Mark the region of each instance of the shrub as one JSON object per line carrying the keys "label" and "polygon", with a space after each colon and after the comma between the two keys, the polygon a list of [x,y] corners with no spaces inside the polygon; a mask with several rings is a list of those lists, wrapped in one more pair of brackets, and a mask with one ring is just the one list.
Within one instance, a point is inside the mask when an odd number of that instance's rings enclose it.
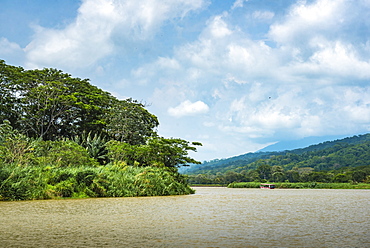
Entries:
{"label": "shrub", "polygon": [[72,141],[67,140],[65,141],[39,141],[35,147],[35,154],[38,160],[38,164],[43,165],[48,164],[57,167],[85,167],[83,166],[95,167],[99,165],[97,161],[89,156],[88,152],[83,147]]}

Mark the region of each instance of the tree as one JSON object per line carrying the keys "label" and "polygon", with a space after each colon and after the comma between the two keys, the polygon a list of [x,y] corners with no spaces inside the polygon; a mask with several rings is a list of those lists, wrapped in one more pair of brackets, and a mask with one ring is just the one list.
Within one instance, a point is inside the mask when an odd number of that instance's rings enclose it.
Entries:
{"label": "tree", "polygon": [[191,143],[185,140],[172,138],[168,139],[160,137],[155,137],[150,139],[149,139],[145,145],[130,145],[129,143],[112,140],[107,143],[108,156],[111,161],[123,161],[130,165],[149,166],[166,167],[173,168],[187,165],[191,163],[196,164],[200,164],[200,162],[188,156],[188,151],[197,151],[195,146],[199,146],[202,144],[198,142]]}
{"label": "tree", "polygon": [[347,175],[342,173],[338,173],[340,174],[335,175],[333,179],[333,182],[342,183],[347,183],[350,179],[351,178]]}
{"label": "tree", "polygon": [[242,174],[232,171],[227,171],[224,175],[224,179],[226,183],[239,182],[243,181],[245,178]]}
{"label": "tree", "polygon": [[367,173],[365,171],[361,170],[357,170],[353,172],[352,177],[353,181],[356,182],[364,182],[366,179]]}
{"label": "tree", "polygon": [[106,119],[108,123],[106,129],[109,136],[116,140],[128,143],[128,144],[133,145],[145,144],[147,139],[156,135],[155,129],[159,124],[157,117],[146,110],[144,105],[130,98],[130,99],[120,101],[116,101],[112,108],[110,110]]}
{"label": "tree", "polygon": [[247,172],[245,177],[246,177],[248,181],[259,181],[261,179],[258,171],[256,170],[250,170]]}
{"label": "tree", "polygon": [[26,71],[21,86],[21,90],[19,96],[21,103],[20,116],[21,127],[27,135],[33,137],[40,137],[46,140],[54,140],[60,137],[72,137],[84,131],[97,133],[102,131],[105,126],[104,115],[110,107],[115,99],[108,93],[103,91],[92,85],[86,80],[82,80],[78,78],[73,78],[59,70],[52,69]]}
{"label": "tree", "polygon": [[45,140],[54,140],[61,137],[71,137],[84,131],[86,132],[101,133],[105,128],[107,121],[105,118],[107,113],[118,100],[106,92],[90,84],[88,79],[82,80],[78,78],[73,78],[68,74],[56,69],[31,70],[25,71],[23,68],[6,65],[4,61],[0,60],[0,121],[7,119],[11,122],[12,127],[17,129],[27,136],[41,138]]}
{"label": "tree", "polygon": [[196,152],[197,150],[195,146],[201,146],[202,144],[198,142],[193,142],[191,143],[188,141],[176,138],[169,138],[169,139],[161,137],[155,137],[148,140],[149,156],[148,158],[154,162],[158,163],[161,165],[168,167],[176,167],[185,166],[189,164],[200,164],[200,162],[188,156],[188,152],[192,151]]}
{"label": "tree", "polygon": [[285,177],[284,169],[280,166],[272,166],[271,171],[271,177],[274,182],[280,182],[284,181],[284,180],[286,176]]}
{"label": "tree", "polygon": [[17,92],[19,92],[19,86],[18,82],[21,77],[20,75],[24,72],[23,68],[19,67],[11,66],[4,63],[6,61],[0,60],[0,118],[0,124],[5,120],[9,121],[12,127],[17,128],[17,121],[19,117],[19,100],[17,96]]}
{"label": "tree", "polygon": [[266,164],[262,164],[257,167],[257,170],[259,174],[261,179],[269,180],[271,176],[271,166]]}
{"label": "tree", "polygon": [[298,171],[294,170],[290,170],[286,171],[286,176],[288,181],[291,182],[299,182],[300,180],[300,175]]}

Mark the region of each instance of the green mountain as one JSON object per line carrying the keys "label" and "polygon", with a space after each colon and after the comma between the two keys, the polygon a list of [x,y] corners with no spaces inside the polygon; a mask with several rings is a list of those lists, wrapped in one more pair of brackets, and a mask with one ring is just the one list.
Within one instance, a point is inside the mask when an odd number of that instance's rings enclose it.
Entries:
{"label": "green mountain", "polygon": [[337,170],[344,167],[353,167],[370,165],[370,134],[355,136],[321,143],[303,148],[278,152],[262,152],[250,153],[226,159],[220,159],[204,162],[199,165],[193,165],[181,173],[192,175],[204,174],[211,175],[217,175],[224,174],[228,172],[245,173],[252,170],[256,170],[260,165],[267,165],[271,167],[276,166],[280,166],[284,171],[295,170],[297,171],[303,168],[310,168],[311,171],[322,171]]}

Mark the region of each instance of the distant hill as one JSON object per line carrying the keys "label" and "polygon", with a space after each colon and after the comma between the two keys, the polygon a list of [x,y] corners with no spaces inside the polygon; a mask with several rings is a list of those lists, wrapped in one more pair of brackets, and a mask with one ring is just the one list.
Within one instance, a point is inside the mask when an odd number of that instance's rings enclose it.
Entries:
{"label": "distant hill", "polygon": [[370,134],[361,135],[328,141],[298,149],[282,151],[261,151],[254,153],[250,153],[225,159],[218,159],[206,162],[199,165],[193,165],[181,172],[188,175],[202,174],[210,174],[215,175],[218,173],[225,173],[229,171],[238,172],[256,169],[259,164],[264,163],[271,165],[277,165],[282,166],[286,171],[295,167],[310,167],[316,170],[323,170],[336,169],[347,166],[358,166],[370,164]]}

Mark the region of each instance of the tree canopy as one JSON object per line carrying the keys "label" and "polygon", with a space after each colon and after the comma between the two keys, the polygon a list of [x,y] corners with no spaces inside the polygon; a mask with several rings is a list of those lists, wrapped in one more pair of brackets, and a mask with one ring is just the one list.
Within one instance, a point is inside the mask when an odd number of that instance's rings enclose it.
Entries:
{"label": "tree canopy", "polygon": [[180,139],[158,137],[157,130],[159,123],[157,117],[149,112],[144,104],[130,98],[121,100],[91,84],[88,79],[75,78],[68,74],[56,69],[45,68],[41,70],[25,70],[20,67],[10,66],[0,59],[0,91],[1,95],[0,104],[0,122],[9,121],[10,126],[27,137],[48,141],[54,141],[70,139],[86,148],[91,157],[104,164],[108,162],[106,143],[110,140],[119,142],[121,148],[125,147],[124,159],[129,163],[134,161],[143,166],[149,166],[153,164],[169,167],[175,167],[189,163],[199,163],[188,156],[188,151],[196,151],[196,148],[187,141]]}
{"label": "tree canopy", "polygon": [[70,138],[83,132],[102,133],[110,138],[134,144],[143,144],[147,138],[155,135],[155,129],[159,124],[157,117],[148,112],[143,104],[131,99],[119,100],[109,93],[102,90],[93,85],[86,79],[74,78],[70,75],[56,69],[26,70],[20,67],[10,66],[0,59],[0,80],[1,92],[0,121],[9,120],[12,126],[29,137],[40,138],[47,140],[55,140],[59,138]]}

